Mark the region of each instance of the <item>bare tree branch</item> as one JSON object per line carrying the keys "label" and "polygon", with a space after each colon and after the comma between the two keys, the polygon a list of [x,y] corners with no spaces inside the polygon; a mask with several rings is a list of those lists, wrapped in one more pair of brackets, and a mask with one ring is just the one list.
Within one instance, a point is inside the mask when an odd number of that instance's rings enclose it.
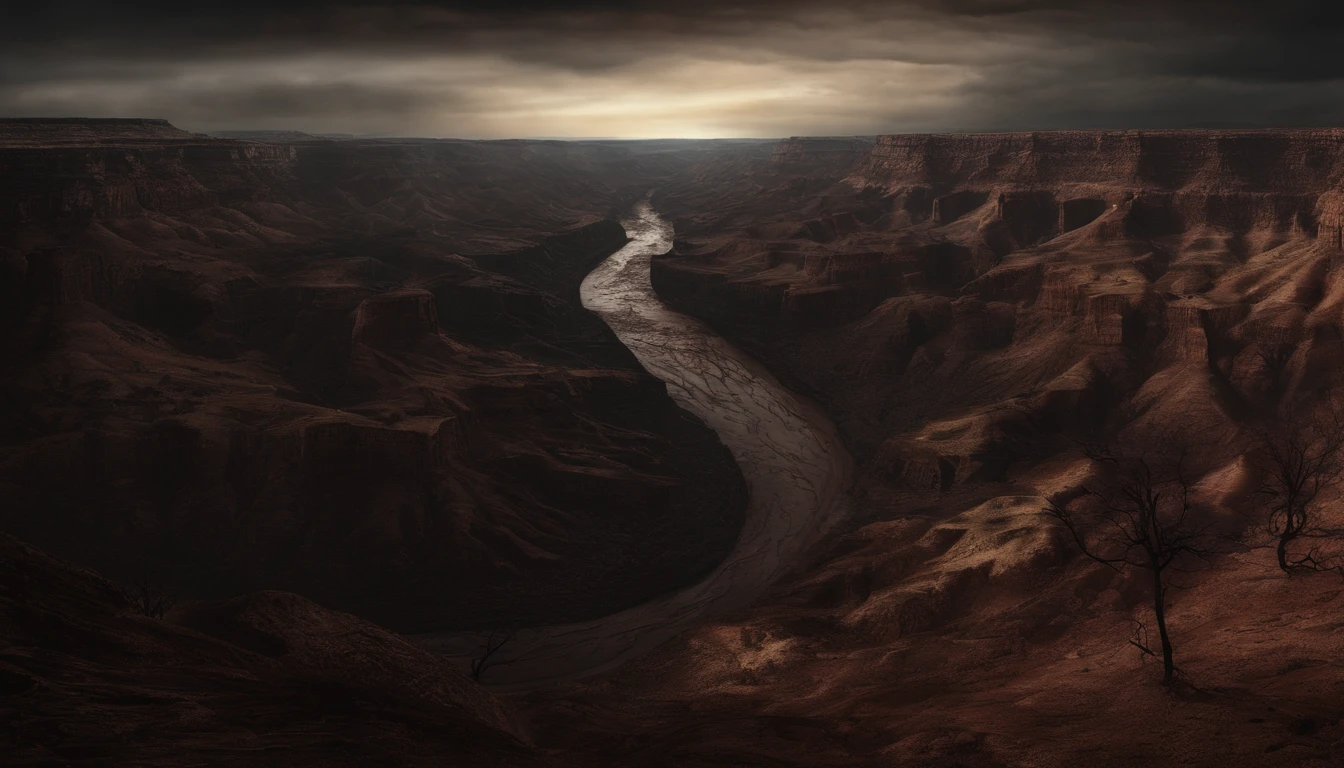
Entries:
{"label": "bare tree branch", "polygon": [[146,617],[157,619],[162,619],[176,604],[176,598],[166,591],[146,581],[141,581],[132,586],[124,586],[121,590],[123,595],[137,612]]}
{"label": "bare tree branch", "polygon": [[1257,354],[1265,374],[1269,394],[1278,395],[1282,393],[1284,383],[1284,375],[1296,350],[1292,344],[1280,343],[1260,345],[1257,349]]}
{"label": "bare tree branch", "polygon": [[1257,493],[1266,500],[1265,519],[1257,528],[1275,538],[1278,566],[1286,573],[1309,571],[1329,571],[1344,574],[1344,558],[1338,550],[1330,551],[1315,546],[1302,553],[1298,547],[1301,539],[1330,539],[1334,533],[1321,527],[1318,499],[1322,493],[1336,485],[1344,468],[1344,409],[1336,398],[1329,396],[1311,413],[1301,406],[1290,407],[1284,419],[1256,430],[1256,445],[1250,459],[1264,476]]}
{"label": "bare tree branch", "polygon": [[[1091,444],[1081,446],[1083,454],[1092,462],[1097,479],[1077,493],[1048,499],[1045,512],[1060,521],[1084,556],[1120,572],[1132,567],[1148,571],[1152,577],[1152,597],[1164,668],[1163,684],[1171,684],[1178,669],[1173,660],[1173,649],[1166,621],[1166,596],[1171,572],[1182,572],[1206,565],[1217,551],[1209,524],[1196,524],[1192,489],[1195,477],[1190,472],[1188,455],[1174,434],[1153,435],[1126,452],[1113,445]],[[1158,656],[1148,643],[1145,624],[1129,642],[1150,656]]]}
{"label": "bare tree branch", "polygon": [[495,657],[498,652],[515,638],[518,630],[511,628],[498,628],[491,631],[483,645],[471,661],[470,674],[472,680],[479,682],[486,670],[494,666],[511,663],[512,660],[502,661]]}

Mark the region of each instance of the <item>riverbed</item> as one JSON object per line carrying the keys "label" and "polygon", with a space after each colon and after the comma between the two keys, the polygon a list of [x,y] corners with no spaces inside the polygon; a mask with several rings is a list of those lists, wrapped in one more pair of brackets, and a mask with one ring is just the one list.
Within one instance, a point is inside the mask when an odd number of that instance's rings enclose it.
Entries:
{"label": "riverbed", "polygon": [[[852,463],[832,424],[813,404],[787,390],[762,366],[695,319],[670,309],[655,294],[649,280],[650,259],[671,249],[674,228],[643,201],[621,222],[631,240],[589,274],[580,288],[583,306],[601,316],[650,373],[666,382],[673,400],[714,429],[739,463],[750,494],[743,530],[733,551],[709,576],[689,587],[600,619],[564,625],[524,628],[495,656],[501,661],[484,673],[481,681],[496,690],[517,690],[576,680],[606,672],[654,648],[706,617],[741,609],[756,599],[844,515],[844,492],[852,477]],[[419,645],[468,665],[471,655],[484,641],[484,636],[470,633],[441,633],[414,638]]]}

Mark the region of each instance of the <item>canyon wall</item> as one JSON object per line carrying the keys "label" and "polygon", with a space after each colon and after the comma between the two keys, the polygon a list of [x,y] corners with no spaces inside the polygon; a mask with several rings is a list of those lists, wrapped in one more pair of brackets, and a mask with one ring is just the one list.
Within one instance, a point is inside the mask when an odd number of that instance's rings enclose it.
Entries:
{"label": "canyon wall", "polygon": [[189,139],[170,143],[143,142],[127,146],[0,146],[0,171],[8,181],[0,192],[0,234],[24,228],[73,231],[100,219],[128,218],[150,212],[169,214],[182,213],[224,203],[234,204],[267,198],[277,184],[291,182],[295,149],[284,146],[219,142],[197,142]]}
{"label": "canyon wall", "polygon": [[266,144],[202,138],[155,122],[0,123],[0,164],[12,182],[0,194],[0,266],[4,271],[3,392],[13,405],[0,422],[0,485],[10,502],[0,514],[3,529],[123,580],[150,580],[189,597],[226,597],[255,589],[282,588],[403,630],[543,623],[601,616],[689,582],[715,566],[737,539],[746,490],[731,456],[712,431],[680,409],[602,322],[578,303],[578,284],[591,268],[627,241],[611,211],[620,210],[678,163],[664,151],[563,143],[419,141]]}
{"label": "canyon wall", "polygon": [[[1039,357],[1030,380],[1039,385],[1086,359],[1094,359],[1116,387],[1137,387],[1146,375],[1121,358],[1136,355],[1148,366],[1199,365],[1210,371],[1219,411],[1237,414],[1289,389],[1304,391],[1333,368],[1322,357],[1340,334],[1335,270],[1340,250],[1340,190],[1344,188],[1344,130],[1064,132],[880,136],[857,158],[838,152],[830,140],[785,140],[773,156],[745,167],[725,164],[675,184],[663,197],[679,224],[675,249],[654,263],[653,277],[659,293],[761,353],[796,384],[842,411],[838,418],[865,454],[950,405],[946,381],[1001,356],[1020,366],[1023,349]],[[960,382],[962,409],[990,408],[996,396]],[[1286,346],[1299,350],[1288,358],[1273,351]],[[947,310],[930,310],[935,301],[951,302]]]}
{"label": "canyon wall", "polygon": [[808,165],[842,165],[854,162],[865,156],[874,144],[872,138],[856,137],[792,137],[778,142],[769,160],[774,164],[795,166]]}

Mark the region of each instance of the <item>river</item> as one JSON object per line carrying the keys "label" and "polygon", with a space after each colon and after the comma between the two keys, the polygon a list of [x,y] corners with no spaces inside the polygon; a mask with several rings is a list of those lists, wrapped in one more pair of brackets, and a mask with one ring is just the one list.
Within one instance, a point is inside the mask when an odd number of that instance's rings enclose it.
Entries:
{"label": "river", "polygon": [[[576,680],[609,671],[661,644],[708,615],[741,609],[756,599],[844,514],[843,494],[851,479],[852,463],[829,420],[814,405],[788,391],[764,367],[693,318],[670,309],[654,294],[649,275],[650,258],[671,249],[673,228],[644,201],[622,223],[632,240],[589,274],[580,288],[584,306],[601,316],[650,373],[665,381],[675,402],[713,427],[738,461],[750,491],[745,523],[736,548],[707,578],[685,589],[597,620],[523,629],[496,655],[502,662],[489,668],[482,679],[491,689],[508,691]],[[484,636],[468,633],[441,633],[414,638],[417,644],[467,665]]]}

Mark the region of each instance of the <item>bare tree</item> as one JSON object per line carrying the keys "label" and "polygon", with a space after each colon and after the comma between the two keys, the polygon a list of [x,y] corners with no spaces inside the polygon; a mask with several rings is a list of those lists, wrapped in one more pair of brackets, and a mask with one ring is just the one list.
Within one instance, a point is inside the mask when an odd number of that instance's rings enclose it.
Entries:
{"label": "bare tree", "polygon": [[[1199,522],[1191,496],[1192,480],[1185,451],[1171,446],[1168,435],[1148,441],[1139,451],[1123,452],[1112,447],[1084,446],[1084,453],[1094,464],[1096,480],[1075,494],[1050,498],[1045,511],[1060,521],[1084,555],[1120,573],[1132,567],[1150,572],[1152,602],[1160,644],[1164,685],[1171,685],[1176,671],[1173,648],[1167,625],[1167,596],[1170,573],[1206,563],[1216,550],[1210,525]],[[1150,656],[1158,656],[1147,640],[1147,627],[1140,622],[1131,643]]]}
{"label": "bare tree", "polygon": [[137,612],[150,618],[161,619],[175,606],[177,599],[165,591],[145,581],[141,581],[132,586],[124,586],[121,591],[123,595]]}
{"label": "bare tree", "polygon": [[1341,533],[1321,527],[1318,500],[1321,493],[1338,483],[1344,467],[1344,411],[1336,400],[1330,399],[1313,413],[1291,409],[1288,416],[1272,427],[1260,430],[1252,460],[1261,471],[1263,478],[1258,493],[1268,499],[1268,513],[1263,528],[1275,538],[1278,565],[1286,573],[1306,571],[1334,571],[1344,574],[1344,563],[1337,552],[1326,551],[1317,546],[1301,547],[1305,540],[1318,541]]}
{"label": "bare tree", "polygon": [[470,674],[472,680],[479,682],[487,669],[498,664],[507,662],[501,662],[496,656],[501,649],[515,638],[518,630],[509,628],[498,628],[491,631],[487,637],[484,645],[480,647],[471,661]]}
{"label": "bare tree", "polygon": [[1291,344],[1281,342],[1257,346],[1256,352],[1262,366],[1267,383],[1267,390],[1270,395],[1276,396],[1281,394],[1285,384],[1284,377],[1292,358],[1296,351],[1296,347]]}

